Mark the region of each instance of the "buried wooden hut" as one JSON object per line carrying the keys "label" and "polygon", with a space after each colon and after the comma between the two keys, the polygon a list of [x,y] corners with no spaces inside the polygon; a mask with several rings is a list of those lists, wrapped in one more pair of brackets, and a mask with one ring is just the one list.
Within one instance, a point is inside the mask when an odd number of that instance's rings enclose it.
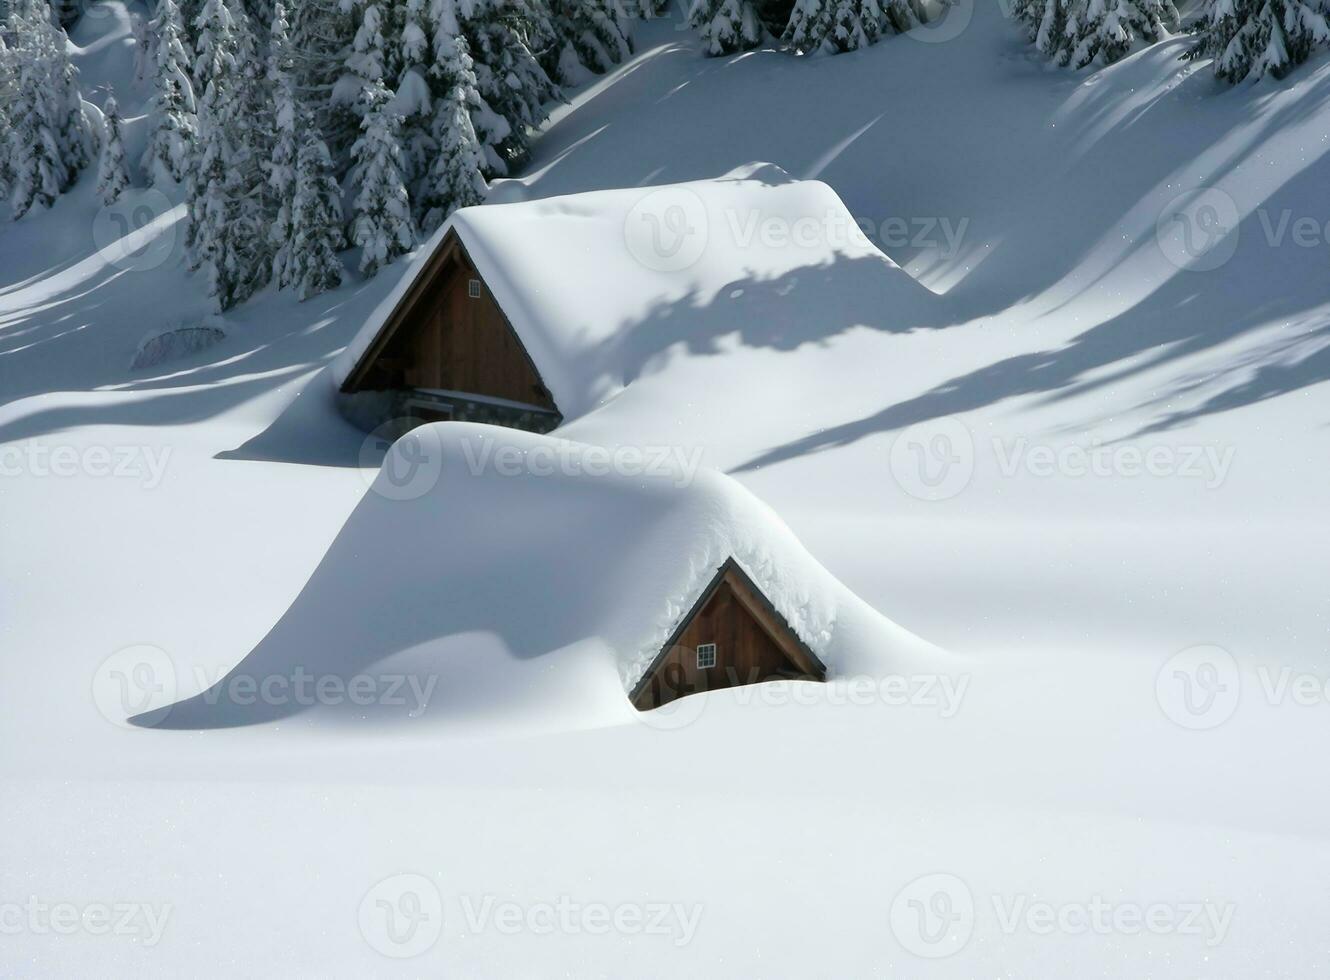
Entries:
{"label": "buried wooden hut", "polygon": [[794,631],[739,564],[731,557],[720,567],[630,692],[630,700],[640,711],[650,710],[691,694],[770,681],[793,679],[825,682],[827,668]]}

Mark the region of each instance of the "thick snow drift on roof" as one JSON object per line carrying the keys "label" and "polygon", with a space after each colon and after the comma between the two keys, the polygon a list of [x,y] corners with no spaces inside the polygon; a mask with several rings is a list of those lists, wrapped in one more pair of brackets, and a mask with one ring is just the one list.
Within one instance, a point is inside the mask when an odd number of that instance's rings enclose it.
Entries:
{"label": "thick snow drift on roof", "polygon": [[772,164],[754,164],[717,179],[662,186],[599,191],[534,201],[486,205],[460,210],[420,249],[392,291],[334,365],[334,379],[342,383],[449,230],[454,228],[533,358],[567,420],[583,414],[627,384],[642,367],[637,334],[668,318],[672,334],[686,343],[758,321],[791,348],[824,336],[817,326],[828,317],[906,329],[922,320],[935,297],[871,244],[833,190],[821,181],[795,180]]}
{"label": "thick snow drift on roof", "polygon": [[[521,727],[598,725],[636,718],[626,695],[721,564],[733,555],[828,669],[830,675],[883,675],[933,650],[865,605],[812,558],[776,515],[733,479],[648,448],[613,451],[515,430],[463,423],[441,423],[418,428],[394,444],[373,484],[290,609],[230,676],[355,678],[389,670],[418,678],[438,678],[425,715],[432,723],[465,720]],[[301,704],[237,704],[214,692],[230,689],[226,681],[150,721],[161,727],[226,727],[274,720],[302,709]]]}

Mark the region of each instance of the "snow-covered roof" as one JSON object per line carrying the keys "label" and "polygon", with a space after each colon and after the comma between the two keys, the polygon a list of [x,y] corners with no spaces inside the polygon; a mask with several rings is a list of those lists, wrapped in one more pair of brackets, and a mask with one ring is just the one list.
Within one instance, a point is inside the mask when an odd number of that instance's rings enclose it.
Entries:
{"label": "snow-covered roof", "polygon": [[[715,324],[720,316],[734,323],[775,321],[794,344],[812,320],[871,291],[884,321],[910,316],[929,293],[863,237],[837,193],[820,181],[794,179],[772,164],[754,164],[716,179],[661,186],[597,191],[539,200],[485,205],[459,210],[418,250],[399,281],[334,364],[334,380],[340,386],[354,369],[446,237],[454,230],[522,341],[567,421],[580,416],[624,386],[637,369],[632,334],[668,318],[672,335],[688,338],[690,322]],[[807,268],[821,271],[774,298],[757,284],[783,283]],[[866,288],[863,269],[849,269],[843,259],[868,259],[876,270]]]}

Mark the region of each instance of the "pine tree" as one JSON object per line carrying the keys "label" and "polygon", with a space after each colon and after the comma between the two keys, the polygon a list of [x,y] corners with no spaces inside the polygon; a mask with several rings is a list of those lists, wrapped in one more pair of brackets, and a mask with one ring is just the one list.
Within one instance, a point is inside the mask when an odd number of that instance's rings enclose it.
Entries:
{"label": "pine tree", "polygon": [[551,0],[552,21],[559,41],[556,47],[558,65],[553,70],[562,84],[573,84],[578,80],[575,71],[577,65],[601,74],[627,59],[632,53],[630,18],[618,0]]}
{"label": "pine tree", "polygon": [[298,101],[312,111],[315,125],[322,134],[335,163],[346,158],[358,134],[359,119],[354,110],[361,83],[346,71],[346,61],[355,34],[353,19],[337,0],[301,0],[288,11],[290,24],[290,59]]}
{"label": "pine tree", "polygon": [[236,45],[235,34],[236,29],[234,14],[229,4],[221,0],[203,0],[196,17],[191,21],[194,31],[195,40],[193,45],[195,60],[192,70],[196,92],[205,93],[209,82],[217,77],[219,66],[224,62],[234,62]]}
{"label": "pine tree", "polygon": [[750,0],[696,0],[689,13],[689,25],[696,30],[703,41],[707,55],[717,56],[754,48],[760,44],[763,38],[763,30],[759,17]]}
{"label": "pine tree", "polygon": [[437,228],[455,209],[480,204],[488,190],[482,174],[483,156],[468,110],[465,84],[458,84],[440,101],[435,118],[435,138],[439,150],[430,178],[424,223],[425,230]]}
{"label": "pine tree", "polygon": [[295,193],[292,211],[292,233],[290,259],[287,266],[288,280],[302,301],[340,284],[343,277],[343,266],[336,253],[345,245],[342,231],[341,192],[333,173],[329,152],[318,131],[311,114],[305,113],[301,122],[302,142],[297,159]]}
{"label": "pine tree", "polygon": [[437,147],[432,134],[432,122],[436,89],[431,80],[431,58],[432,48],[427,21],[426,0],[406,0],[401,16],[402,24],[399,48],[399,60],[403,68],[396,84],[395,106],[402,117],[401,136],[404,178],[414,200],[417,196],[417,190],[428,175]]}
{"label": "pine tree", "polygon": [[[479,142],[483,159],[482,172],[488,175],[501,175],[507,173],[507,163],[503,152],[512,132],[509,122],[492,108],[480,93],[474,64],[466,38],[462,33],[455,0],[431,0],[430,15],[434,36],[434,59],[430,71],[432,89],[446,97],[454,84],[461,84],[473,127]],[[433,128],[436,132],[441,126],[437,121]]]}
{"label": "pine tree", "polygon": [[[92,162],[92,143],[89,121],[83,107],[83,102],[78,83],[78,72],[68,56],[68,38],[64,30],[53,26],[47,20],[41,32],[44,39],[47,53],[49,97],[52,105],[51,114],[63,163],[68,169],[68,178],[63,189],[71,186],[78,173]],[[44,15],[49,8],[45,0],[39,0],[35,5]]]}
{"label": "pine tree", "polygon": [[223,311],[248,298],[267,281],[271,270],[265,219],[263,177],[256,142],[255,46],[244,10],[232,8],[227,0],[206,0],[198,16],[199,34],[209,36],[208,62],[199,62],[199,74],[208,80],[200,104],[200,141],[199,166],[191,173],[188,192],[190,222],[188,240],[192,266],[207,265],[210,293]]}
{"label": "pine tree", "polygon": [[122,133],[122,124],[115,96],[108,96],[104,109],[105,125],[105,136],[100,155],[97,192],[104,204],[109,205],[115,202],[130,183],[127,171]]}
{"label": "pine tree", "polygon": [[797,0],[782,38],[798,52],[831,54],[863,48],[875,43],[880,39],[887,25],[886,16],[877,0]]}
{"label": "pine tree", "polygon": [[1015,0],[1013,7],[1013,17],[1024,26],[1029,40],[1039,52],[1051,60],[1056,60],[1066,35],[1066,0]]}
{"label": "pine tree", "polygon": [[1308,58],[1315,47],[1330,43],[1330,32],[1324,0],[1312,0],[1308,4],[1298,0],[1210,0],[1196,29],[1197,43],[1183,57],[1189,59],[1211,57],[1216,76],[1233,84],[1246,79],[1256,81],[1268,74],[1281,79]]}
{"label": "pine tree", "polygon": [[369,2],[364,5],[346,64],[356,76],[367,83],[379,81],[387,85],[391,79],[395,79],[395,73],[389,63],[390,56],[395,63],[397,49],[389,44],[388,38],[393,36],[392,13],[395,8],[391,2]]}
{"label": "pine tree", "polygon": [[277,0],[273,5],[273,18],[270,34],[268,80],[274,99],[275,142],[270,160],[265,164],[269,197],[268,212],[272,217],[269,233],[272,256],[272,277],[280,289],[291,284],[290,268],[294,234],[293,221],[297,163],[299,148],[296,131],[297,113],[295,85],[290,60],[289,28],[282,0]]}
{"label": "pine tree", "polygon": [[14,127],[9,106],[17,104],[17,87],[16,64],[5,42],[3,33],[0,33],[0,198],[8,198],[13,175],[11,163],[13,152],[11,144]]}
{"label": "pine tree", "polygon": [[530,130],[547,119],[546,103],[560,98],[560,91],[543,68],[536,52],[547,49],[556,39],[541,5],[523,0],[471,0],[457,10],[474,65],[478,91],[485,104],[506,121],[508,133],[498,137],[498,128],[487,119],[473,119],[483,142],[495,151],[486,155],[490,175],[503,175],[526,159],[530,149]]}
{"label": "pine tree", "polygon": [[20,218],[36,203],[48,208],[59,194],[68,189],[91,158],[88,122],[77,85],[77,72],[68,58],[66,34],[53,25],[47,0],[20,0],[10,12],[15,48],[7,54],[14,91],[8,110],[9,179],[13,217]]}
{"label": "pine tree", "polygon": [[[1178,11],[1171,0],[1073,0],[1066,9],[1062,36],[1057,44],[1049,44],[1052,59],[1057,63],[1081,69],[1095,62],[1110,64],[1124,56],[1140,41],[1154,42],[1164,39],[1179,23]],[[1043,10],[1045,17],[1055,17],[1057,13]]]}
{"label": "pine tree", "polygon": [[353,161],[352,184],[360,189],[354,202],[356,213],[352,233],[353,242],[362,249],[360,272],[372,277],[382,266],[410,249],[414,243],[408,194],[403,181],[400,145],[400,118],[393,109],[389,92],[381,81],[373,81],[363,92],[362,135],[352,149]]}
{"label": "pine tree", "polygon": [[155,96],[151,116],[155,125],[142,162],[151,184],[166,179],[181,182],[186,177],[197,143],[197,122],[194,92],[190,79],[189,61],[184,45],[180,10],[175,0],[160,0],[155,21],[157,40],[155,55]]}
{"label": "pine tree", "polygon": [[644,20],[651,20],[664,14],[669,6],[669,0],[633,0],[630,13]]}

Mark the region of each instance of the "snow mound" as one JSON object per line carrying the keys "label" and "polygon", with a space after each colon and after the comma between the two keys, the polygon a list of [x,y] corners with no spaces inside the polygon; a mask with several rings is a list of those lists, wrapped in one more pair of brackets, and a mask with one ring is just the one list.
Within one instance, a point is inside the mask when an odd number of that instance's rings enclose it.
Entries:
{"label": "snow mound", "polygon": [[[827,666],[830,676],[888,673],[915,655],[931,655],[927,645],[876,613],[816,562],[774,512],[733,479],[652,447],[592,446],[516,430],[453,422],[418,427],[391,446],[375,481],[290,609],[231,675],[258,678],[331,675],[343,680],[389,669],[438,684],[426,715],[432,720],[532,721],[554,717],[576,726],[619,723],[637,716],[626,695],[720,564],[733,555],[803,640]],[[236,704],[215,692],[230,689],[225,677],[209,692],[175,705],[157,727],[194,728],[225,727],[277,720],[302,708],[297,704]]]}
{"label": "snow mound", "polygon": [[130,365],[131,369],[144,369],[181,358],[216,345],[227,337],[225,330],[216,324],[206,323],[197,325],[175,327],[151,332],[140,343]]}
{"label": "snow mound", "polygon": [[671,335],[689,347],[749,323],[762,323],[792,348],[824,337],[820,324],[830,317],[906,329],[928,318],[936,298],[867,240],[835,191],[820,181],[795,179],[773,164],[752,163],[713,180],[590,192],[538,200],[484,205],[459,210],[417,253],[396,285],[333,366],[334,381],[342,385],[448,233],[454,229],[541,372],[567,422],[621,391],[641,369],[645,336]]}

